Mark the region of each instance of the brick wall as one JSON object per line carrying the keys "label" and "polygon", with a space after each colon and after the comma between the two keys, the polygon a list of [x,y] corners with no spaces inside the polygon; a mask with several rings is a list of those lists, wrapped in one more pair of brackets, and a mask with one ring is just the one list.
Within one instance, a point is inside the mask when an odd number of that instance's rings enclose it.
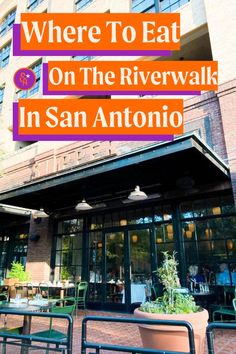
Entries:
{"label": "brick wall", "polygon": [[52,234],[48,218],[42,219],[36,219],[39,221],[35,221],[31,216],[29,235],[37,234],[41,237],[36,241],[29,241],[28,246],[27,261],[26,270],[29,271],[32,277],[32,281],[42,282],[44,281],[48,281],[50,277],[50,264],[52,245]]}
{"label": "brick wall", "polygon": [[224,84],[219,87],[218,96],[222,117],[223,132],[226,145],[226,148],[228,157],[228,161],[230,168],[232,184],[233,191],[235,203],[236,205],[236,79],[228,82]]}
{"label": "brick wall", "polygon": [[[184,101],[184,114],[185,132],[194,131],[197,129],[200,130],[201,138],[206,141],[207,144],[211,146],[216,153],[227,163],[227,153],[225,143],[220,106],[219,105],[219,100],[217,94],[211,91],[212,92],[205,92],[200,96],[196,96]],[[206,126],[206,122],[208,122],[208,126]]]}

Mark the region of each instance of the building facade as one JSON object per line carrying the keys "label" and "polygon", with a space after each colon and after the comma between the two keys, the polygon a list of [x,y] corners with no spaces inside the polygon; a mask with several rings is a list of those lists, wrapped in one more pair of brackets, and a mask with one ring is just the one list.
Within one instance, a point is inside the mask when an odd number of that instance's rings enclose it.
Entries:
{"label": "building facade", "polygon": [[[182,286],[188,285],[188,270],[191,265],[198,265],[205,280],[213,285],[220,285],[220,264],[226,263],[229,273],[226,283],[236,285],[236,122],[234,116],[236,110],[235,73],[236,46],[235,39],[236,4],[234,0],[228,0],[227,7],[219,0],[214,1],[214,7],[211,0],[70,0],[9,0],[0,0],[0,119],[2,162],[2,174],[0,178],[0,202],[35,209],[44,208],[49,214],[48,218],[32,218],[1,213],[0,248],[1,257],[0,276],[4,277],[13,259],[23,262],[31,273],[34,281],[50,281],[62,279],[78,280],[82,278],[90,283],[88,299],[90,306],[106,309],[129,309],[131,304],[143,300],[145,284],[151,279],[156,282],[154,271],[162,260],[162,250],[177,251]],[[217,60],[219,64],[219,88],[217,92],[203,92],[201,96],[185,98],[185,134],[168,143],[146,142],[89,141],[67,142],[13,142],[12,137],[12,102],[20,98],[42,98],[41,66],[53,57],[12,57],[12,27],[14,22],[18,22],[20,14],[27,11],[42,12],[172,12],[177,11],[181,13],[181,50],[173,54],[169,60]],[[29,91],[16,91],[11,78],[19,67],[29,67],[33,69],[37,77],[36,85]],[[145,200],[132,202],[127,197],[137,184],[149,197]],[[84,198],[92,205],[92,209],[84,211],[75,211],[75,205]],[[63,60],[111,60],[105,57],[67,57]],[[164,58],[131,58],[135,60],[168,60]]]}

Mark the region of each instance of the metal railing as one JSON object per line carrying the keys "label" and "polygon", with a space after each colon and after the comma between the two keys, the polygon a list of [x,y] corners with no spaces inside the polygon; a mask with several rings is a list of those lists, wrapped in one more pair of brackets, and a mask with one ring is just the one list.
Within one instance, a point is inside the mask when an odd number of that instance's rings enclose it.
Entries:
{"label": "metal railing", "polygon": [[[113,351],[124,352],[128,353],[159,354],[195,354],[195,347],[193,333],[193,329],[191,324],[185,321],[178,321],[148,320],[133,318],[117,318],[97,316],[88,316],[83,319],[82,324],[81,354],[86,354],[86,349],[94,349],[96,354],[100,354],[100,350]],[[110,344],[91,342],[87,341],[87,322],[100,322],[121,323],[153,325],[159,325],[184,327],[187,329],[188,333],[189,349],[191,350],[188,352],[182,352],[162,350],[132,347],[130,346]]]}
{"label": "metal railing", "polygon": [[[206,333],[207,335],[207,339],[208,353],[211,354],[215,354],[214,345],[214,331],[215,329],[232,330],[236,330],[236,323],[227,323],[217,322],[213,322],[208,325]],[[227,354],[226,352],[225,354]]]}
{"label": "metal railing", "polygon": [[[24,317],[23,332],[20,334],[14,333],[9,327],[9,333],[4,327],[0,329],[0,342],[3,346],[2,353],[7,353],[7,346],[16,346],[21,348],[21,353],[28,353],[28,349],[38,349],[53,352],[72,354],[73,325],[73,320],[71,316],[67,314],[59,314],[44,312],[18,311],[0,309],[0,315],[6,315],[19,316]],[[38,335],[34,335],[34,333],[24,333],[24,325],[26,321],[26,317],[30,322],[32,317],[45,318],[52,320],[56,320],[61,319],[67,322],[67,327],[62,327],[67,329],[64,338],[60,339],[51,337],[41,337]],[[49,327],[44,329],[49,331]]]}

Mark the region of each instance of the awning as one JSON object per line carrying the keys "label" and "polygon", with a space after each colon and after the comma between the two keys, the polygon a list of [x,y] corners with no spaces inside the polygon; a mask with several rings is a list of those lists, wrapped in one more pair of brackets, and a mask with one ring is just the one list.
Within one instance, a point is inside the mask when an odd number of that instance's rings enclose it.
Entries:
{"label": "awning", "polygon": [[227,189],[231,189],[229,169],[222,159],[195,134],[181,136],[171,142],[157,143],[121,156],[111,158],[83,166],[32,182],[26,185],[0,193],[0,202],[36,209],[42,207],[53,210],[74,205],[85,196],[86,201],[111,203],[122,205],[122,201],[135,186],[139,185],[147,194],[156,193],[161,194],[161,199],[169,199],[186,195],[204,193],[208,191]]}

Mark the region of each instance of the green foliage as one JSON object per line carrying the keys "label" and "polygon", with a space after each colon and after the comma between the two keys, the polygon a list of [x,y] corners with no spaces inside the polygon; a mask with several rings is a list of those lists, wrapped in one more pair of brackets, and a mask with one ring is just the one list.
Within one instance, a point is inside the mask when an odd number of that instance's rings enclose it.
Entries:
{"label": "green foliage", "polygon": [[61,280],[68,280],[71,276],[71,274],[68,268],[69,267],[64,266],[62,267],[61,276]]}
{"label": "green foliage", "polygon": [[30,276],[29,272],[25,271],[24,266],[19,262],[13,261],[11,265],[11,269],[8,275],[8,278],[18,278],[20,282],[21,281],[29,281],[31,280],[31,276]]}
{"label": "green foliage", "polygon": [[160,281],[164,287],[164,292],[163,296],[156,299],[155,301],[146,303],[141,306],[141,310],[145,312],[153,313],[170,314],[185,314],[197,312],[199,311],[199,307],[196,304],[193,297],[187,294],[183,294],[177,291],[180,286],[177,268],[178,263],[175,257],[176,252],[171,255],[167,252],[163,252],[164,260],[162,266],[158,268],[156,272]]}

